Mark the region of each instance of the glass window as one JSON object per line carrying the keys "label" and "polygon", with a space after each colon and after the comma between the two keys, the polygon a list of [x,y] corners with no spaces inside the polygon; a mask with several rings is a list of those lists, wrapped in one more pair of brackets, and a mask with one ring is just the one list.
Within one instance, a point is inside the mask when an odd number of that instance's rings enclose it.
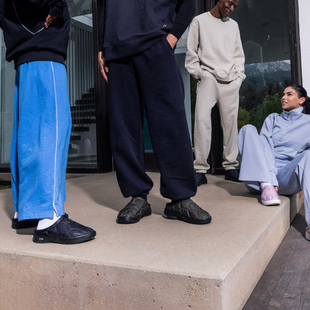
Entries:
{"label": "glass window", "polygon": [[285,87],[291,83],[291,73],[290,54],[287,5],[287,0],[259,1],[261,0],[244,0],[239,2],[238,6],[231,16],[239,24],[245,57],[245,70],[246,78],[240,90],[240,104],[238,126],[240,129],[245,124],[250,123],[260,129],[266,117],[273,112],[282,113],[281,100],[281,96]]}
{"label": "glass window", "polygon": [[69,87],[69,96],[71,108],[72,124],[72,130],[69,148],[68,163],[69,167],[97,167],[96,123],[96,115],[94,85],[93,30],[92,11],[92,0],[67,0],[71,17],[71,26],[67,62],[66,61]]}
{"label": "glass window", "polygon": [[13,62],[9,63],[5,60],[6,47],[4,42],[2,30],[0,30],[0,40],[1,44],[0,55],[1,64],[0,87],[0,94],[1,98],[0,105],[0,167],[9,167],[10,161],[10,146],[12,130],[13,126],[14,110],[14,95],[15,75],[14,64]]}
{"label": "glass window", "polygon": [[[94,66],[93,47],[92,0],[67,0],[71,18],[71,26],[67,61],[66,61],[72,121],[72,128],[68,160],[68,166],[74,167],[97,166],[96,125],[95,109],[94,86]],[[14,64],[5,61],[5,52],[6,50],[1,29],[0,29],[0,38],[1,42],[0,57],[1,62],[0,89],[1,100],[0,105],[0,167],[8,167],[10,162],[10,144],[13,122],[14,87],[15,75]]]}

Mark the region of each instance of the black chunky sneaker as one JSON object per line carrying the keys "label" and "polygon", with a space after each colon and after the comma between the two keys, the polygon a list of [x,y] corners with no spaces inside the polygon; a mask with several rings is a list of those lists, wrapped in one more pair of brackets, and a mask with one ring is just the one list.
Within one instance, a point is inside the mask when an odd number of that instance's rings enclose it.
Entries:
{"label": "black chunky sneaker", "polygon": [[67,213],[58,219],[54,224],[49,227],[45,229],[39,230],[35,229],[34,231],[33,242],[38,243],[48,243],[53,242],[51,243],[71,244],[75,244],[87,241],[95,238],[96,232],[92,229],[88,227],[82,225],[69,219]]}
{"label": "black chunky sneaker", "polygon": [[205,173],[197,173],[196,171],[195,176],[197,187],[203,184],[207,184],[207,179],[205,175]]}
{"label": "black chunky sneaker", "polygon": [[129,224],[139,222],[142,217],[151,215],[152,213],[150,205],[144,198],[138,196],[133,198],[132,199],[118,214],[116,222],[118,223],[125,224]]}
{"label": "black chunky sneaker", "polygon": [[239,180],[239,171],[235,169],[231,169],[233,170],[226,170],[225,173],[225,180],[228,180],[236,182],[243,182]]}
{"label": "black chunky sneaker", "polygon": [[168,219],[177,219],[182,220],[189,223],[196,224],[206,224],[210,223],[212,219],[209,213],[201,208],[194,202],[190,199],[187,199],[176,202],[167,203],[164,213]]}

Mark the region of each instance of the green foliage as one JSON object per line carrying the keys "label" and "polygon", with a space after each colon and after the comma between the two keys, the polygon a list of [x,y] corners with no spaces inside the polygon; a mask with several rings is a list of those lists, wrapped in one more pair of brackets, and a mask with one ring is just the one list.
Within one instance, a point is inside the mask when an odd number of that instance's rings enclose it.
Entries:
{"label": "green foliage", "polygon": [[238,127],[239,129],[243,127],[245,125],[250,123],[250,113],[246,110],[242,108],[239,108],[238,113]]}
{"label": "green foliage", "polygon": [[284,88],[290,85],[290,78],[286,78],[284,81],[284,87],[278,82],[273,83],[269,83],[261,87],[258,87],[254,84],[250,82],[245,83],[242,87],[240,91],[240,107],[245,109],[249,111],[253,109],[262,104],[265,99],[269,96],[272,96],[276,94],[282,95]]}
{"label": "green foliage", "polygon": [[12,187],[9,185],[0,185],[0,190],[8,189]]}
{"label": "green foliage", "polygon": [[264,100],[262,104],[257,106],[257,107],[250,111],[250,123],[254,125],[256,128],[260,129],[266,117],[272,113],[282,113],[281,96],[277,93],[273,95],[268,95]]}
{"label": "green foliage", "polygon": [[[290,78],[288,77],[284,79],[284,83],[283,87],[279,82],[269,83],[262,87],[256,87],[253,83],[249,82],[244,85],[243,86],[240,91],[240,108],[248,111],[249,115],[249,119],[248,123],[253,124],[259,131],[266,117],[272,113],[282,113],[281,98],[284,88],[290,85]],[[244,114],[246,112],[241,112],[240,118],[238,113],[238,128],[240,128],[246,124],[247,124]]]}

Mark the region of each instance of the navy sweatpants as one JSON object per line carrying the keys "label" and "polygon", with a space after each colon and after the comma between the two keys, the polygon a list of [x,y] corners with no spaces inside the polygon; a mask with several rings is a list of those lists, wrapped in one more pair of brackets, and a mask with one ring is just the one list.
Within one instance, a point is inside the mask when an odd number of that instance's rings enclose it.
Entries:
{"label": "navy sweatpants", "polygon": [[163,39],[141,54],[109,62],[109,85],[111,117],[111,145],[120,189],[125,197],[134,196],[146,196],[153,186],[153,182],[145,172],[143,134],[142,136],[143,122],[143,107],[145,107],[153,148],[161,173],[161,193],[164,197],[174,200],[184,199],[194,196],[197,190],[193,165],[192,149],[186,119],[184,104],[184,92],[182,79],[175,59],[174,52],[164,36]]}

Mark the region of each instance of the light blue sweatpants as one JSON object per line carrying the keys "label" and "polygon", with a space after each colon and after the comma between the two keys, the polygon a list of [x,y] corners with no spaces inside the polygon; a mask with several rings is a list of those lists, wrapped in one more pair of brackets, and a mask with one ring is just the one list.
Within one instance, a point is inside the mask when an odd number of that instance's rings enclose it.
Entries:
{"label": "light blue sweatpants", "polygon": [[67,79],[65,66],[59,63],[44,61],[36,61],[20,65],[16,70],[13,130],[11,144],[11,157],[12,191],[15,211],[19,212],[19,220],[33,219],[52,218],[55,210],[58,216],[64,215],[64,202],[66,198],[65,189],[65,177],[71,126],[71,118],[68,94]]}
{"label": "light blue sweatpants", "polygon": [[[267,155],[273,153],[273,151],[267,149],[269,146],[259,135],[256,128],[251,125],[246,125],[240,130],[238,140],[238,145],[241,157],[240,174],[238,179],[242,180],[251,193],[260,193],[261,191],[259,182],[268,182],[272,184],[272,177],[269,171],[267,161],[270,160]],[[288,162],[285,166],[278,170],[277,176],[279,191],[279,195],[292,195],[302,191],[304,192],[305,218],[309,227],[310,223],[310,149],[307,149],[296,156],[292,161]]]}

